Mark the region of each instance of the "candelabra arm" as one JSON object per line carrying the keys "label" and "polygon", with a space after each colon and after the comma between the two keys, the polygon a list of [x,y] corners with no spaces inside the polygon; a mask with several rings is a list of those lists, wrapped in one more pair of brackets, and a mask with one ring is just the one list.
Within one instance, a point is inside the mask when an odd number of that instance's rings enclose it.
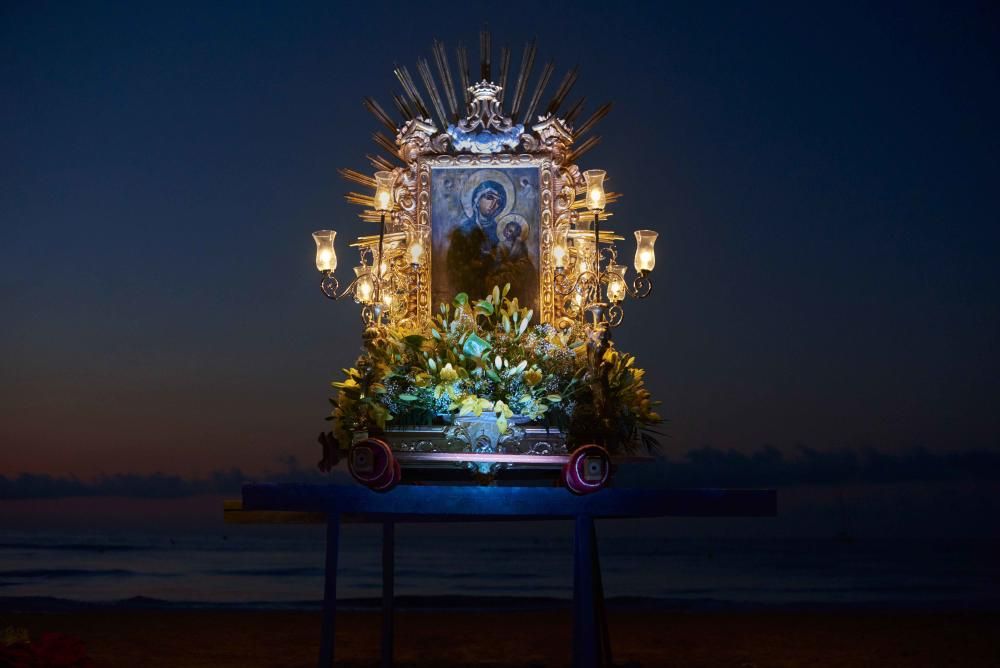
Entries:
{"label": "candelabra arm", "polygon": [[324,273],[320,283],[320,287],[325,297],[336,301],[348,296],[354,296],[358,280],[357,278],[349,284],[343,291],[338,294],[339,282],[334,275],[333,271],[328,271]]}
{"label": "candelabra arm", "polygon": [[[608,308],[606,314],[606,323],[609,328],[614,328],[619,326],[624,321],[624,310],[620,304],[621,303],[612,303]],[[610,333],[608,335],[610,339]]]}
{"label": "candelabra arm", "polygon": [[647,271],[639,271],[631,286],[626,286],[626,291],[629,296],[636,299],[643,299],[649,296],[652,291],[652,282]]}
{"label": "candelabra arm", "polygon": [[579,274],[572,282],[568,279],[564,271],[557,270],[554,279],[554,287],[559,294],[564,296],[570,294],[586,284],[597,280],[597,274],[588,270]]}
{"label": "candelabra arm", "polygon": [[334,275],[332,271],[326,271],[323,276],[320,283],[320,287],[325,297],[334,300],[338,299],[337,291],[339,287],[339,282]]}

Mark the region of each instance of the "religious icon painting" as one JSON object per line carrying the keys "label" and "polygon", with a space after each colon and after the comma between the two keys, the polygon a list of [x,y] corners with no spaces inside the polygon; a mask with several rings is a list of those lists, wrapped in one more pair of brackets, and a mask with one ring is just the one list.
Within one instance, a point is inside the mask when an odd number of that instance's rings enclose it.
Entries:
{"label": "religious icon painting", "polygon": [[541,229],[540,169],[536,166],[496,167],[436,166],[431,171],[430,185],[432,244],[432,301],[435,311],[439,303],[450,303],[456,293],[464,292],[474,299],[487,295],[494,286],[511,285],[510,295],[538,313]]}

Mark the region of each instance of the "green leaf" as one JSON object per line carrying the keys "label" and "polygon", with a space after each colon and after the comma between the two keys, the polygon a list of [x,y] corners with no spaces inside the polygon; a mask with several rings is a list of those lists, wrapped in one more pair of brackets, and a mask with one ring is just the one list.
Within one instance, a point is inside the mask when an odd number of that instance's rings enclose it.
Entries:
{"label": "green leaf", "polygon": [[414,334],[407,336],[403,339],[405,343],[409,346],[413,348],[420,348],[426,339],[422,336],[418,334]]}
{"label": "green leaf", "polygon": [[418,396],[407,393],[401,393],[398,398],[404,401],[413,402],[411,401],[416,401],[420,398]]}
{"label": "green leaf", "polygon": [[456,295],[453,301],[455,305],[464,305],[469,302],[469,298],[467,293],[461,292]]}
{"label": "green leaf", "polygon": [[463,351],[464,353],[473,357],[481,357],[490,347],[489,343],[474,333],[470,333],[463,346]]}
{"label": "green leaf", "polygon": [[546,396],[546,400],[552,403],[558,403],[562,401],[562,396],[558,394],[550,394]]}
{"label": "green leaf", "polygon": [[486,300],[482,300],[477,303],[477,309],[483,313],[487,315],[493,315],[495,311],[495,307],[490,301]]}

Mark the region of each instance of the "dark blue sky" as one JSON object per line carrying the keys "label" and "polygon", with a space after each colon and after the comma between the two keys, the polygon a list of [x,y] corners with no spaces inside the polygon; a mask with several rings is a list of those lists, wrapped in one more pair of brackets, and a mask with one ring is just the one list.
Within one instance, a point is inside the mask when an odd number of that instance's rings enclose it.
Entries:
{"label": "dark blue sky", "polygon": [[582,164],[606,169],[624,198],[615,210],[616,229],[655,228],[661,232],[653,297],[630,305],[617,341],[638,355],[668,416],[668,452],[708,445],[748,451],[767,443],[777,446],[967,449],[1000,447],[1000,54],[997,11],[987,5],[814,6],[798,4],[559,4],[534,12],[480,8],[480,14],[452,3],[320,5],[241,3],[52,5],[5,2],[0,20],[0,474],[37,471],[55,474],[161,470],[194,476],[229,464],[260,471],[288,453],[311,462],[327,408],[328,383],[358,350],[357,307],[321,298],[312,264],[312,229],[335,227],[344,241],[364,231],[335,168],[365,169],[375,123],[359,103],[364,94],[389,103],[395,62],[412,65],[436,37],[475,48],[483,20],[516,53],[534,35],[560,69],[580,64],[576,94],[617,104],[600,128],[605,140]]}

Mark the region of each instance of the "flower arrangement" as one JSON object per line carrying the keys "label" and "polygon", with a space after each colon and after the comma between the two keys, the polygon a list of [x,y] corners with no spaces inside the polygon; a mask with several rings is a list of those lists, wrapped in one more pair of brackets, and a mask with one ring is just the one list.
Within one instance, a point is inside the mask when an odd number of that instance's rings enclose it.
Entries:
{"label": "flower arrangement", "polygon": [[635,445],[638,428],[661,421],[643,384],[643,370],[634,367],[634,357],[616,351],[608,338],[577,323],[559,329],[550,324],[532,325],[532,310],[521,306],[516,297],[509,297],[509,285],[473,302],[462,292],[449,304],[441,304],[437,315],[422,327],[400,324],[371,328],[365,332],[365,351],[354,368],[344,370],[347,378],[332,385],[339,390],[331,417],[339,443],[349,444],[354,431],[384,430],[389,420],[397,424],[430,424],[465,415],[493,416],[502,435],[516,418],[557,427],[566,432],[569,446],[597,442],[613,450],[627,450]]}

